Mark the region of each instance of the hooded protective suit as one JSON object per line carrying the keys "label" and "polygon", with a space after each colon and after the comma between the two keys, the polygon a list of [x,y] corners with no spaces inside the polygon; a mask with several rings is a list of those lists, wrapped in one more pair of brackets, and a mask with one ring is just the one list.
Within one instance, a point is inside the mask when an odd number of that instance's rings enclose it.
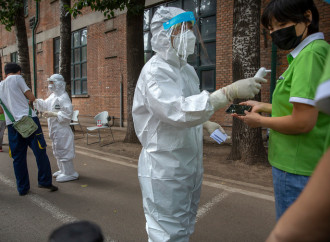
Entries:
{"label": "hooded protective suit", "polygon": [[71,101],[65,89],[65,85],[64,78],[58,74],[53,74],[48,80],[55,84],[49,84],[48,88],[52,93],[46,100],[36,99],[34,107],[38,110],[45,113],[48,118],[49,135],[53,146],[53,153],[57,161],[59,170],[52,175],[56,177],[56,181],[61,182],[69,181],[77,179],[79,176],[77,172],[75,172],[73,165],[73,160],[75,156],[74,136],[70,126],[71,119],[73,111]]}
{"label": "hooded protective suit", "polygon": [[143,197],[143,205],[147,223],[146,228],[150,241],[187,241],[194,230],[195,219],[199,202],[203,170],[202,159],[203,155],[202,150],[203,135],[202,124],[210,118],[214,111],[207,91],[199,92],[199,80],[193,67],[177,55],[166,32],[163,27],[163,23],[184,11],[178,8],[160,7],[155,13],[151,23],[151,29],[152,37],[151,42],[152,48],[156,53],[143,68],[136,86],[132,111],[136,133],[143,147],[139,159],[138,174]]}
{"label": "hooded protective suit", "polygon": [[194,68],[186,62],[188,56],[193,53],[196,39],[192,31],[193,25],[196,21],[192,12],[186,12],[179,8],[167,7],[160,7],[155,13],[151,23],[151,44],[153,51],[157,53],[148,61],[142,70],[135,90],[132,113],[136,133],[143,147],[139,158],[138,173],[143,199],[144,210],[147,222],[146,227],[150,241],[188,241],[190,236],[193,232],[199,202],[203,171],[202,158],[203,125],[208,130],[214,130],[208,121],[214,112],[235,98],[251,98],[260,91],[261,83],[267,81],[262,78],[250,78],[237,81],[210,94],[206,91],[200,92],[199,87],[200,83]]}

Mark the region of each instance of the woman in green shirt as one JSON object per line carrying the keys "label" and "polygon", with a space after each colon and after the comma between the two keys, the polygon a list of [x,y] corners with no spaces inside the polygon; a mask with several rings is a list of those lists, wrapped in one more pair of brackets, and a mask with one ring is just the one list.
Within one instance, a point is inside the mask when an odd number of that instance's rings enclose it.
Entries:
{"label": "woman in green shirt", "polygon": [[[288,56],[289,68],[279,77],[273,96],[273,104],[251,101],[244,102],[241,104],[254,106],[252,110],[244,116],[238,117],[251,127],[266,127],[271,129],[270,133],[269,150],[268,158],[272,166],[276,213],[277,220],[296,199],[304,188],[323,153],[326,132],[329,128],[330,118],[315,108],[314,99],[317,87],[325,66],[325,62],[329,49],[329,45],[324,39],[323,33],[318,32],[318,26],[319,16],[313,0],[271,0],[265,9],[262,16],[262,24],[269,29],[273,41],[280,49],[289,50],[293,49]],[[260,112],[271,113],[271,117],[261,116]]]}

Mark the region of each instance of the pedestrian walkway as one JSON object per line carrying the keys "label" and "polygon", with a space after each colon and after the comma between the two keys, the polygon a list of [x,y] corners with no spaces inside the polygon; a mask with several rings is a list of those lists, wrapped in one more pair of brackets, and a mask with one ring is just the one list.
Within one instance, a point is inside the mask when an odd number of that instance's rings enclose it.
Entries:
{"label": "pedestrian walkway", "polygon": [[[235,162],[227,161],[226,158],[229,154],[231,149],[231,143],[229,142],[219,145],[212,140],[207,134],[204,134],[204,180],[209,178],[213,181],[219,181],[236,186],[240,182],[268,188],[268,190],[272,190],[272,186],[271,171],[270,167],[264,166],[249,166]],[[102,155],[110,154],[114,157],[126,157],[128,164],[137,166],[139,156],[141,149],[141,145],[139,144],[123,143],[126,133],[126,127],[112,127],[115,143],[101,147],[97,144],[87,145],[86,134],[84,138],[74,140],[77,151],[89,153],[91,149],[98,154],[104,154]],[[48,141],[46,143],[50,146],[51,142],[49,139],[47,122],[45,118],[40,118],[40,122],[42,126],[45,137]],[[93,119],[92,117],[89,118],[85,117],[82,121],[83,130],[86,130],[86,126],[92,125]],[[7,130],[4,137],[4,145],[8,145]],[[75,132],[78,137],[82,136],[81,132],[79,129]],[[97,140],[96,136],[94,139]]]}

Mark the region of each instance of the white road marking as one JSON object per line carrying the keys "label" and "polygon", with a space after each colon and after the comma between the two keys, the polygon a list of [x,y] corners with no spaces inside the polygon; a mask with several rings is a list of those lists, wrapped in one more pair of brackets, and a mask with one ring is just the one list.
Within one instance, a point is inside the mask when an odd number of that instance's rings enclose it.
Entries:
{"label": "white road marking", "polygon": [[79,219],[75,217],[70,215],[61,209],[57,207],[53,204],[51,203],[47,200],[43,198],[36,194],[31,194],[31,193],[27,195],[28,200],[29,199],[35,204],[41,208],[49,212],[52,216],[53,217],[59,221],[65,224],[66,223],[71,223],[77,221],[79,221]]}
{"label": "white road marking", "polygon": [[9,179],[4,176],[0,173],[0,180],[8,186],[14,188],[16,188],[16,184]]}
{"label": "white road marking", "polygon": [[[51,216],[59,221],[64,224],[69,223],[76,222],[74,221],[79,221],[79,219],[67,213],[53,204],[52,203],[36,194],[30,193],[24,197],[30,200],[39,207],[51,214]],[[7,178],[2,174],[0,172],[0,181],[1,181],[8,186],[16,190],[16,184],[11,180]],[[107,242],[115,242],[109,236],[105,236]]]}
{"label": "white road marking", "polygon": [[[203,183],[204,186],[208,186],[210,187],[225,190],[213,198],[213,199],[202,206],[199,207],[196,218],[196,223],[210,212],[213,207],[221,202],[231,193],[237,193],[245,195],[256,198],[274,202],[274,197],[272,196],[260,193],[232,187],[230,186],[204,180]],[[101,151],[94,150],[84,147],[80,146],[76,146],[76,153],[93,158],[110,162],[116,164],[125,166],[137,169],[138,166],[134,164],[130,164],[125,161],[116,160],[119,159],[130,161],[135,160],[130,158],[118,155],[111,154]],[[234,184],[241,185],[253,188],[256,188],[268,191],[272,191],[272,188],[257,185],[228,179],[225,179],[209,175],[204,175],[204,177],[217,180],[222,181],[228,182]],[[118,158],[114,159],[109,157],[109,155]]]}
{"label": "white road marking", "polygon": [[[253,197],[270,201],[274,201],[274,197],[273,196],[267,195],[261,193],[253,192],[246,190],[241,189],[228,186],[213,182],[203,180],[203,185],[211,187],[225,190],[231,192],[238,193]],[[134,168],[137,168],[137,165],[128,163],[123,161],[119,161],[108,157],[102,156],[101,156],[78,150],[76,150],[76,154],[77,153],[94,158],[114,163],[116,164]],[[240,184],[243,185],[243,184],[244,183]]]}
{"label": "white road marking", "polygon": [[97,150],[93,150],[82,146],[76,145],[75,144],[75,148],[81,149],[89,151],[100,154],[109,156],[110,153],[112,157],[116,157],[122,159],[127,160],[131,162],[133,161],[137,162],[139,160],[136,160],[136,159],[124,156],[111,153]]}
{"label": "white road marking", "polygon": [[130,164],[126,162],[121,161],[107,157],[101,156],[78,150],[76,150],[76,153],[87,156],[93,158],[106,161],[120,165],[127,166],[127,167],[136,168],[137,170],[137,165],[134,164]]}
{"label": "white road marking", "polygon": [[[80,220],[70,215],[55,206],[48,201],[36,194],[29,193],[29,194],[25,196],[35,204],[48,212],[56,219],[63,223],[68,223]],[[12,181],[4,176],[4,175],[0,173],[0,180],[7,185],[12,188],[16,189],[16,184]]]}
{"label": "white road marking", "polygon": [[219,203],[225,198],[229,195],[229,192],[224,191],[216,196],[209,202],[200,207],[199,207],[196,218],[196,223],[202,218],[209,213],[212,208]]}
{"label": "white road marking", "polygon": [[212,182],[204,181],[203,180],[203,185],[207,185],[207,186],[215,188],[222,189],[229,192],[238,193],[249,196],[253,197],[270,201],[274,202],[274,196],[264,194],[250,191],[245,190],[228,186]]}
{"label": "white road marking", "polygon": [[[272,192],[273,192],[273,187],[269,187],[253,184],[234,180],[220,177],[206,174],[204,174],[204,178],[207,178],[223,182],[225,182],[233,184],[242,185],[246,187],[249,187],[267,191]],[[139,162],[136,159],[124,156],[111,153],[97,150],[90,149],[85,147],[76,145],[75,147],[79,149],[85,150],[91,152],[108,156],[111,155],[111,157],[116,157],[120,159],[129,161],[130,162],[134,161],[135,162]],[[137,169],[137,166],[133,164],[129,167],[136,167]],[[83,151],[79,151],[78,153],[82,152]],[[122,164],[125,165],[126,163]]]}
{"label": "white road marking", "polygon": [[228,179],[211,175],[205,174],[204,173],[204,178],[208,178],[216,180],[222,182],[230,183],[233,184],[242,185],[246,187],[254,188],[263,190],[271,192],[273,192],[273,187],[268,187],[254,184],[238,181],[230,179]]}

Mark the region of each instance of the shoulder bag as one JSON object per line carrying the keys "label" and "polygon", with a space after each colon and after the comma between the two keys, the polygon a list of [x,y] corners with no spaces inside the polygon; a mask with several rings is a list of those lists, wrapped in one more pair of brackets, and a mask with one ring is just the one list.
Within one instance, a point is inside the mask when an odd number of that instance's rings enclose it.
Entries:
{"label": "shoulder bag", "polygon": [[27,138],[33,134],[38,128],[37,124],[34,121],[31,116],[32,115],[32,111],[30,107],[29,108],[29,115],[27,116],[23,116],[19,121],[15,121],[12,115],[9,111],[4,104],[0,98],[0,105],[2,106],[8,117],[12,122],[13,124],[13,128],[19,133],[20,133],[23,138]]}

